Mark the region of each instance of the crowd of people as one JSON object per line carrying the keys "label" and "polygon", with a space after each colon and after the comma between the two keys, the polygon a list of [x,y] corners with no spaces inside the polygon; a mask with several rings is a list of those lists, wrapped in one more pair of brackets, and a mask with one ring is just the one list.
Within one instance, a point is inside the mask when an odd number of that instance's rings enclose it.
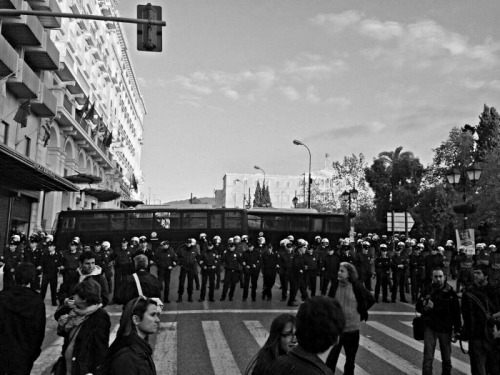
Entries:
{"label": "crowd of people", "polygon": [[[256,301],[258,280],[262,276],[261,299],[271,301],[277,276],[280,282],[278,294],[288,306],[296,306],[298,292],[303,302],[296,317],[281,314],[272,325],[268,342],[251,362],[246,372],[257,375],[285,373],[280,369],[299,369],[312,364],[314,372],[294,372],[329,374],[334,371],[342,347],[346,355],[344,374],[353,374],[360,336],[360,323],[368,319],[368,311],[382,293],[382,302],[408,302],[407,295],[425,320],[423,374],[431,374],[436,344],[439,340],[442,357],[443,374],[451,373],[451,341],[457,339],[469,341],[472,374],[499,374],[500,370],[496,337],[500,336],[500,291],[499,282],[500,258],[495,245],[477,244],[475,254],[469,254],[449,241],[442,247],[423,238],[418,241],[400,236],[389,238],[373,234],[340,240],[336,245],[318,235],[312,244],[291,235],[273,246],[260,236],[254,244],[247,236],[229,238],[224,245],[219,235],[209,240],[203,232],[198,239],[190,238],[175,250],[166,239],[154,249],[145,236],[122,240],[120,246],[113,248],[107,240],[85,245],[77,236],[68,245],[68,249],[57,249],[52,236],[35,234],[29,237],[26,244],[14,235],[0,260],[4,268],[4,291],[0,293],[0,325],[10,325],[0,340],[0,373],[10,373],[10,368],[22,368],[21,373],[28,373],[39,354],[45,326],[45,307],[43,300],[50,285],[52,305],[57,306],[58,333],[65,338],[62,355],[55,366],[62,374],[93,373],[101,365],[110,373],[133,374],[138,365],[144,373],[154,373],[151,348],[145,339],[158,329],[158,307],[170,302],[170,281],[173,268],[179,267],[177,302],[181,304],[185,291],[188,302],[192,302],[195,288],[199,291],[199,301],[215,302],[215,291],[221,289],[220,301],[233,300],[236,286],[241,284],[243,301]],[[321,331],[307,315],[313,307],[336,321],[326,328],[334,332],[322,342],[312,342],[311,332]],[[108,349],[110,319],[103,307],[110,303],[119,303],[124,308],[117,341]],[[126,373],[118,364],[118,360],[131,361]],[[457,291],[448,284],[448,278],[457,279]],[[18,334],[29,327],[19,328],[29,320],[30,333]],[[10,339],[23,349],[14,353],[16,345],[9,347]],[[59,273],[63,280],[57,291]],[[142,361],[134,360],[138,354]]]}

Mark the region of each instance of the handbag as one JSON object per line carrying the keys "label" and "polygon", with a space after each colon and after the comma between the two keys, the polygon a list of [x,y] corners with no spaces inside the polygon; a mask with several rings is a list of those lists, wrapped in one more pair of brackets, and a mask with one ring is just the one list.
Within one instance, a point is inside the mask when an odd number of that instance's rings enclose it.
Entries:
{"label": "handbag", "polygon": [[415,316],[412,323],[413,325],[413,336],[415,340],[424,340],[425,322],[423,317],[421,316]]}

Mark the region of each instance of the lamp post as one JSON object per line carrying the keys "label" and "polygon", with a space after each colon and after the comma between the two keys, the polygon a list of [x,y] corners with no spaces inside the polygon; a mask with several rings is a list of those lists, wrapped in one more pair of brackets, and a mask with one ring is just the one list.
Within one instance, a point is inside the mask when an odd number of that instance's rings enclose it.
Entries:
{"label": "lamp post", "polygon": [[342,200],[346,203],[348,203],[348,219],[349,233],[351,230],[351,218],[354,218],[356,214],[355,213],[351,211],[351,207],[352,201],[356,200],[358,196],[358,191],[354,188],[349,191],[344,191],[341,196]]}
{"label": "lamp post", "polygon": [[293,144],[297,145],[301,145],[305,147],[308,150],[309,154],[309,172],[308,191],[308,208],[310,208],[311,192],[311,154],[310,150],[305,144],[298,140],[293,140]]}
{"label": "lamp post", "polygon": [[[240,179],[239,179],[234,180],[241,183],[242,182],[243,182],[243,206],[241,207],[245,208],[247,207],[246,202],[246,187],[247,181],[241,181]],[[249,202],[249,199],[248,200]]]}
{"label": "lamp post", "polygon": [[475,211],[475,207],[472,205],[465,205],[466,199],[467,179],[472,182],[473,186],[479,180],[482,172],[482,170],[478,164],[474,163],[469,167],[461,166],[461,169],[455,168],[451,169],[446,175],[447,181],[455,188],[462,188],[462,200],[463,204],[454,206],[454,211],[457,213],[462,213],[464,216],[464,229],[467,229],[467,214],[473,213]]}
{"label": "lamp post", "polygon": [[263,187],[264,185],[265,187],[265,182],[266,174],[264,170],[260,167],[256,165],[255,164],[254,169],[259,170],[263,173],[264,177]]}

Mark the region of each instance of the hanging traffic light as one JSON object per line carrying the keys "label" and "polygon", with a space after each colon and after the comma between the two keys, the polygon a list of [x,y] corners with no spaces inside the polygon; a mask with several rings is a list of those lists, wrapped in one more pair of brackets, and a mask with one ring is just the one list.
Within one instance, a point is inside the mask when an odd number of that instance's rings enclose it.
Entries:
{"label": "hanging traffic light", "polygon": [[[162,27],[160,26],[149,24],[137,24],[137,49],[141,51],[160,52],[162,51]],[[150,2],[146,5],[137,5],[137,18],[152,21],[161,21],[162,17],[161,6],[152,6]]]}

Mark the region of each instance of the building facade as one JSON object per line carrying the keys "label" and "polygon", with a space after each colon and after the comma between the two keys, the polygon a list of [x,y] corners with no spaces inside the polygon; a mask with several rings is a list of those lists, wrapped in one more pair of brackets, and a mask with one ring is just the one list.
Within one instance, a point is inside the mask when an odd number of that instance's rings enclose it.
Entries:
{"label": "building facade", "polygon": [[[128,200],[140,199],[140,183],[143,179],[140,163],[143,134],[143,123],[146,107],[138,86],[128,51],[128,45],[119,23],[68,18],[24,16],[0,17],[0,171],[3,176],[0,182],[0,243],[5,244],[13,230],[28,234],[38,230],[51,231],[59,211],[69,209],[120,208]],[[50,0],[0,0],[1,8],[112,16],[117,16],[117,0],[72,0],[68,1]]]}

